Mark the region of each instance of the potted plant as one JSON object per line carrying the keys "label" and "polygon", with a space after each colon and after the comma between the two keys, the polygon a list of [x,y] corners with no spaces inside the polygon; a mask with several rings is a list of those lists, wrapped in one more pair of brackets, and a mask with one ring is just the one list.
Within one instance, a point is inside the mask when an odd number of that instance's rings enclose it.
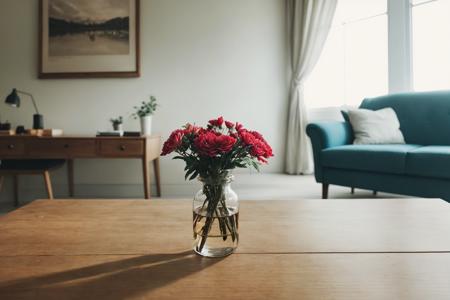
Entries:
{"label": "potted plant", "polygon": [[210,257],[219,257],[228,255],[234,252],[238,245],[239,235],[238,230],[239,204],[237,194],[232,190],[230,185],[233,179],[231,171],[236,168],[247,168],[252,167],[259,171],[259,165],[267,163],[268,159],[274,155],[270,146],[260,133],[245,129],[242,124],[226,121],[221,117],[210,121],[206,127],[200,127],[189,124],[180,129],[173,131],[163,146],[161,155],[166,155],[173,152],[177,154],[174,158],[182,160],[186,163],[185,172],[185,179],[191,180],[198,177],[202,184],[202,188],[195,196],[193,202],[193,217],[194,251],[200,255]]}
{"label": "potted plant", "polygon": [[158,105],[154,96],[150,96],[150,97],[149,101],[142,101],[141,105],[139,106],[135,106],[134,108],[136,111],[132,114],[135,119],[139,118],[140,119],[141,127],[141,134],[145,136],[151,134],[151,128],[152,116],[154,113]]}
{"label": "potted plant", "polygon": [[115,131],[123,131],[123,118],[124,117],[120,116],[116,118],[111,118],[110,121],[112,124],[114,132]]}

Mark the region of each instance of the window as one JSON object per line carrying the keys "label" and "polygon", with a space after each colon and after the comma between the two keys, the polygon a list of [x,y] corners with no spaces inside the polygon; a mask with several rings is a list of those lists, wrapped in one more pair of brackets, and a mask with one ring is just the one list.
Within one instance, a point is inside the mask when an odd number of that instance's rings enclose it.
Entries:
{"label": "window", "polygon": [[427,90],[450,89],[450,20],[449,16],[450,10],[450,0],[412,0],[412,34],[413,74],[414,90]]}
{"label": "window", "polygon": [[323,51],[315,68],[305,83],[305,99],[308,107],[319,107],[349,105],[359,105],[363,98],[388,93],[388,34],[387,11],[387,0],[339,0],[331,29]]}

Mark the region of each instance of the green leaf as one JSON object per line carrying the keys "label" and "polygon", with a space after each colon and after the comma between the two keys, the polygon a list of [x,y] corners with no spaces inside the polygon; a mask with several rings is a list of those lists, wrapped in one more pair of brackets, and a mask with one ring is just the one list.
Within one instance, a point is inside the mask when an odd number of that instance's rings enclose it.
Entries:
{"label": "green leaf", "polygon": [[191,175],[192,176],[188,179],[191,180],[195,179],[198,175],[198,171],[196,171]]}
{"label": "green leaf", "polygon": [[260,171],[258,163],[254,161],[252,161],[252,164],[255,169],[259,172]]}
{"label": "green leaf", "polygon": [[187,180],[187,179],[192,173],[196,172],[195,168],[192,168],[188,170],[185,175],[185,180]]}

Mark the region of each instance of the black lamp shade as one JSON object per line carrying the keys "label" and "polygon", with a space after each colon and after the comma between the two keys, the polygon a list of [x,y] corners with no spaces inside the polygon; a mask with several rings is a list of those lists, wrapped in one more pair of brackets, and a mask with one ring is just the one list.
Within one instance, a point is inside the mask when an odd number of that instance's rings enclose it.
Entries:
{"label": "black lamp shade", "polygon": [[6,97],[5,103],[14,107],[20,107],[20,97],[19,97],[16,89],[12,89],[14,90]]}

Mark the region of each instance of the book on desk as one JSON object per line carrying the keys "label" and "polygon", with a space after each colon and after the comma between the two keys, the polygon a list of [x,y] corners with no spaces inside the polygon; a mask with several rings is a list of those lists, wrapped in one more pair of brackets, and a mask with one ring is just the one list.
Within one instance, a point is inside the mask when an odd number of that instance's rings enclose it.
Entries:
{"label": "book on desk", "polygon": [[117,137],[121,136],[128,137],[139,137],[141,136],[141,132],[139,131],[123,131],[125,132],[119,131],[106,131],[104,132],[97,132],[97,137],[107,136],[112,137]]}

